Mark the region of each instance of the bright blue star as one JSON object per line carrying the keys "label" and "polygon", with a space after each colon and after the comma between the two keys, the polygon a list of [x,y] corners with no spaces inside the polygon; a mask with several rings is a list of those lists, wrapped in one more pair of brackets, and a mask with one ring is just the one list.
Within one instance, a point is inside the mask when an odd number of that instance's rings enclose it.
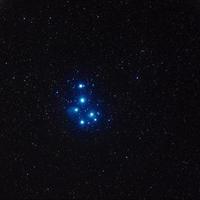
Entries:
{"label": "bright blue star", "polygon": [[79,99],[80,103],[85,103],[86,101],[87,100],[83,97],[82,97]]}
{"label": "bright blue star", "polygon": [[85,85],[83,84],[79,84],[78,87],[79,88],[81,89],[85,87]]}
{"label": "bright blue star", "polygon": [[79,110],[80,109],[76,107],[75,109],[74,107],[74,112],[78,112]]}
{"label": "bright blue star", "polygon": [[90,117],[93,117],[94,115],[93,111],[92,113],[91,111],[89,114]]}
{"label": "bright blue star", "polygon": [[85,121],[84,120],[80,120],[80,124],[83,125],[85,124]]}

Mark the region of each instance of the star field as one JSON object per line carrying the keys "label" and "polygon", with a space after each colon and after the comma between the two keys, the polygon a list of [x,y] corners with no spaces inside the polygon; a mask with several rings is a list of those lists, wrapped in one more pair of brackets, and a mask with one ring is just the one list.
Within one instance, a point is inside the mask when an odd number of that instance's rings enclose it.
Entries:
{"label": "star field", "polygon": [[94,0],[83,1],[61,0],[43,0],[39,1],[15,0],[0,0],[0,187],[0,199],[27,199],[108,200],[191,200],[199,199],[200,193],[200,144],[199,139],[200,109],[200,49],[200,2],[196,0],[168,1]]}

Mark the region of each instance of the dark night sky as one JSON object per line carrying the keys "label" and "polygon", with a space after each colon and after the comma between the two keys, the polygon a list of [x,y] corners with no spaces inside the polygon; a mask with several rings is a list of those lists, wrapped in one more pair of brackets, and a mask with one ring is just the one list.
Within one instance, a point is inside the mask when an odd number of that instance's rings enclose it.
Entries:
{"label": "dark night sky", "polygon": [[[0,2],[0,111],[1,115],[0,126],[0,196],[9,198],[26,199],[137,199],[141,200],[156,199],[199,199],[200,193],[200,165],[199,126],[200,108],[199,104],[200,76],[200,2],[194,1],[187,3],[180,1],[133,1],[129,0],[85,1],[60,0],[30,1],[5,0]],[[65,113],[66,105],[66,98],[72,98],[69,94],[69,84],[83,79],[91,83],[95,83],[96,98],[102,102],[102,112],[104,116],[104,121],[88,132],[73,124]]]}

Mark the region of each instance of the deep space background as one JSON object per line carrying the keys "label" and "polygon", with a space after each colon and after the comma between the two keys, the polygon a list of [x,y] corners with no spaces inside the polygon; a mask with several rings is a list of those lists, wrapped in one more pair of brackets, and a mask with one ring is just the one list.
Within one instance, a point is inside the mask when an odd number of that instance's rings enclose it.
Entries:
{"label": "deep space background", "polygon": [[[199,130],[200,50],[200,1],[157,1],[105,0],[82,1],[62,0],[26,1],[5,0],[0,2],[0,186],[0,196],[15,199],[137,199],[141,200],[156,199],[200,199],[200,161]],[[71,121],[66,113],[68,100],[73,98],[69,92],[69,86],[82,80],[94,85],[95,99],[101,103],[102,119],[95,128],[85,131]]]}

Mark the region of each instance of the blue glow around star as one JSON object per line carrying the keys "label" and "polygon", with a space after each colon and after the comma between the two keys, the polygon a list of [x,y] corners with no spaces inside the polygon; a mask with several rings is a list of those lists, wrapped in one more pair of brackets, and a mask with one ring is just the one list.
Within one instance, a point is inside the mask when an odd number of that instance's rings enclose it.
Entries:
{"label": "blue glow around star", "polygon": [[92,112],[90,112],[89,115],[90,117],[94,117],[94,113]]}
{"label": "blue glow around star", "polygon": [[86,102],[86,98],[85,97],[81,97],[79,100],[79,102],[83,104],[84,103]]}
{"label": "blue glow around star", "polygon": [[85,121],[84,120],[80,120],[80,124],[83,125],[85,124]]}
{"label": "blue glow around star", "polygon": [[81,89],[85,87],[85,85],[81,83],[78,85],[79,90],[80,89]]}
{"label": "blue glow around star", "polygon": [[78,112],[79,110],[80,109],[76,107],[75,109],[74,107],[74,112]]}
{"label": "blue glow around star", "polygon": [[[68,112],[69,116],[73,121],[76,124],[80,126],[78,127],[88,127],[86,128],[92,127],[97,125],[97,121],[98,122],[100,117],[99,104],[95,104],[95,100],[91,99],[91,96],[89,95],[91,91],[90,87],[87,84],[87,88],[85,84],[81,83],[80,83],[76,85],[78,86],[72,87],[75,88],[75,95],[71,100],[72,103],[71,104],[68,108]],[[84,89],[84,90],[81,89],[85,88]],[[78,102],[77,100],[78,98]]]}

